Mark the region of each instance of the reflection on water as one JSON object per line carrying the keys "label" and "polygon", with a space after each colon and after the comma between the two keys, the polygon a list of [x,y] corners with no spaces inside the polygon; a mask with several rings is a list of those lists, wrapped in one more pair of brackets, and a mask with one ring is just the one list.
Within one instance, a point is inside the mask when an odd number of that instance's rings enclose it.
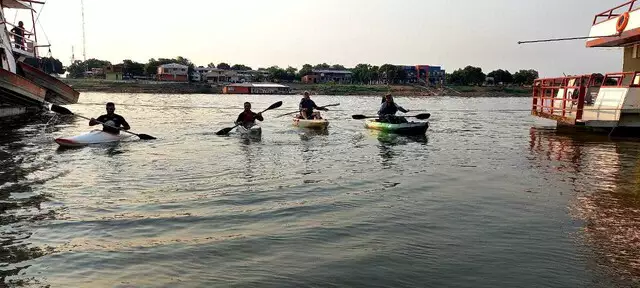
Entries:
{"label": "reflection on water", "polygon": [[530,150],[534,158],[533,163],[546,175],[546,179],[562,181],[569,184],[573,191],[575,199],[570,205],[571,212],[578,219],[584,221],[583,238],[593,254],[592,264],[601,267],[613,277],[621,275],[634,282],[640,281],[640,168],[640,146],[633,142],[611,142],[600,136],[582,135],[569,136],[558,134],[552,130],[537,130],[533,128],[530,132]]}
{"label": "reflection on water", "polygon": [[32,277],[16,280],[6,278],[18,275],[32,265],[26,264],[29,260],[38,258],[53,252],[53,247],[35,247],[30,244],[33,233],[28,224],[40,221],[56,219],[57,212],[52,209],[42,208],[43,203],[51,201],[51,195],[45,192],[35,192],[33,186],[41,184],[53,179],[64,176],[66,172],[46,172],[52,165],[50,156],[38,155],[39,148],[35,142],[43,140],[42,133],[54,131],[61,129],[41,124],[49,122],[53,123],[68,124],[68,119],[62,118],[55,119],[48,115],[44,114],[36,119],[36,124],[26,123],[15,123],[10,127],[5,126],[0,132],[0,224],[2,228],[0,234],[0,285],[8,284],[15,285],[37,284],[40,282]]}
{"label": "reflection on water", "polygon": [[[54,287],[211,287],[590,287],[632,287],[637,276],[638,189],[640,144],[598,138],[562,136],[533,126],[528,113],[438,113],[432,117],[433,124],[424,137],[408,137],[366,129],[349,115],[377,111],[379,104],[367,97],[316,97],[317,103],[340,103],[345,111],[331,111],[332,127],[320,132],[292,128],[290,119],[270,119],[261,123],[263,134],[259,141],[244,139],[233,133],[223,138],[214,132],[228,126],[246,100],[265,107],[280,99],[295,109],[300,99],[294,96],[128,95],[94,93],[82,98],[101,105],[75,105],[72,110],[86,116],[103,113],[105,99],[127,104],[121,111],[136,130],[159,137],[149,142],[136,140],[57,152],[53,137],[77,135],[91,129],[84,120],[61,117],[50,127],[42,127],[49,119],[0,133],[0,216],[2,220],[0,250],[0,275],[4,285],[27,286],[41,281]],[[406,107],[445,109],[469,107],[484,109],[497,106],[518,109],[530,106],[528,99],[489,98],[485,99],[435,98],[403,98]],[[190,107],[199,105],[224,109]]]}

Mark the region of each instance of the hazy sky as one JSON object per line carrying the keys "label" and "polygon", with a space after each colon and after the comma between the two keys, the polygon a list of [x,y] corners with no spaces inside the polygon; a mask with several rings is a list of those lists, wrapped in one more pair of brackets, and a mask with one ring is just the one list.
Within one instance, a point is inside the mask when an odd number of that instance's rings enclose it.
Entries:
{"label": "hazy sky", "polygon": [[[151,58],[187,57],[197,65],[222,62],[245,64],[255,68],[274,65],[299,67],[305,63],[338,63],[349,67],[359,63],[382,64],[420,64],[441,65],[449,71],[469,65],[480,66],[486,72],[499,68],[513,70],[530,68],[539,70],[542,76],[598,72],[621,71],[622,53],[621,49],[585,48],[585,41],[517,45],[519,40],[588,35],[594,15],[626,1],[622,0],[416,0],[238,0],[234,1],[204,0],[180,1],[148,0],[84,0],[87,58],[105,59],[115,63],[128,59],[144,62]],[[44,32],[52,46],[52,55],[68,65],[74,45],[76,59],[82,59],[82,25],[80,0],[47,0],[39,19],[44,31],[38,26],[41,45],[47,43]],[[5,10],[9,22],[16,18],[16,12]],[[17,18],[30,20],[26,15],[18,14]]]}

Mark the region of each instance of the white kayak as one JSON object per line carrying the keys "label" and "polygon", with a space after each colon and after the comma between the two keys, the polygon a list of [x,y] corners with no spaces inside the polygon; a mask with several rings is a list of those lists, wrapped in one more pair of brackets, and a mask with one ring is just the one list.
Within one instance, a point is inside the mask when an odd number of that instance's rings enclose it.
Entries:
{"label": "white kayak", "polygon": [[327,128],[329,124],[328,120],[324,119],[303,119],[295,117],[294,119],[293,117],[293,125],[297,127],[303,128],[316,129],[327,129]]}
{"label": "white kayak", "polygon": [[249,128],[245,127],[241,125],[237,127],[237,130],[240,135],[244,137],[251,137],[256,138],[261,137],[261,133],[262,131],[261,126],[257,125],[254,125]]}
{"label": "white kayak", "polygon": [[120,134],[118,135],[105,132],[101,130],[92,130],[90,132],[76,136],[68,137],[64,137],[56,138],[55,142],[64,147],[79,147],[86,146],[92,144],[108,143],[112,142],[116,142],[129,137],[129,134]]}

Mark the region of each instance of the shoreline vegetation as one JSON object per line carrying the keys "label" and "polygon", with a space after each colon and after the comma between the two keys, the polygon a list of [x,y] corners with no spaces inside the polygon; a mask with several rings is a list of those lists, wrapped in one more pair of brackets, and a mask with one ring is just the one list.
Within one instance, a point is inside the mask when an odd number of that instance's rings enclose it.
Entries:
{"label": "shoreline vegetation", "polygon": [[[345,95],[380,96],[389,93],[395,96],[410,96],[414,97],[427,96],[487,97],[531,97],[531,87],[515,86],[447,86],[440,88],[435,88],[416,85],[399,84],[393,85],[334,84],[317,84],[283,83],[291,88],[291,94],[300,94],[305,91],[319,95]],[[176,94],[222,94],[222,87],[203,83],[186,83],[143,81],[115,81],[92,79],[74,79],[65,78],[60,79],[80,92],[128,93]]]}

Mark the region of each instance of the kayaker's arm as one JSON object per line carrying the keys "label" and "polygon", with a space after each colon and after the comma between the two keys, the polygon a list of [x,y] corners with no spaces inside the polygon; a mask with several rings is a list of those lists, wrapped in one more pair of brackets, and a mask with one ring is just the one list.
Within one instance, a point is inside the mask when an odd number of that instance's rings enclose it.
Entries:
{"label": "kayaker's arm", "polygon": [[264,119],[261,113],[254,113],[255,115],[254,114],[255,119],[259,120],[260,121],[264,121]]}
{"label": "kayaker's arm", "polygon": [[91,118],[89,122],[89,126],[94,126],[100,124],[97,122],[103,122],[104,124],[105,120],[104,117],[101,116],[96,119],[95,118]]}
{"label": "kayaker's arm", "polygon": [[398,109],[400,111],[404,113],[406,113],[410,111],[408,110],[407,110],[400,106],[396,104],[396,106]]}
{"label": "kayaker's arm", "polygon": [[130,126],[126,120],[122,117],[121,116],[122,124],[123,127],[121,128],[124,130],[130,130]]}

